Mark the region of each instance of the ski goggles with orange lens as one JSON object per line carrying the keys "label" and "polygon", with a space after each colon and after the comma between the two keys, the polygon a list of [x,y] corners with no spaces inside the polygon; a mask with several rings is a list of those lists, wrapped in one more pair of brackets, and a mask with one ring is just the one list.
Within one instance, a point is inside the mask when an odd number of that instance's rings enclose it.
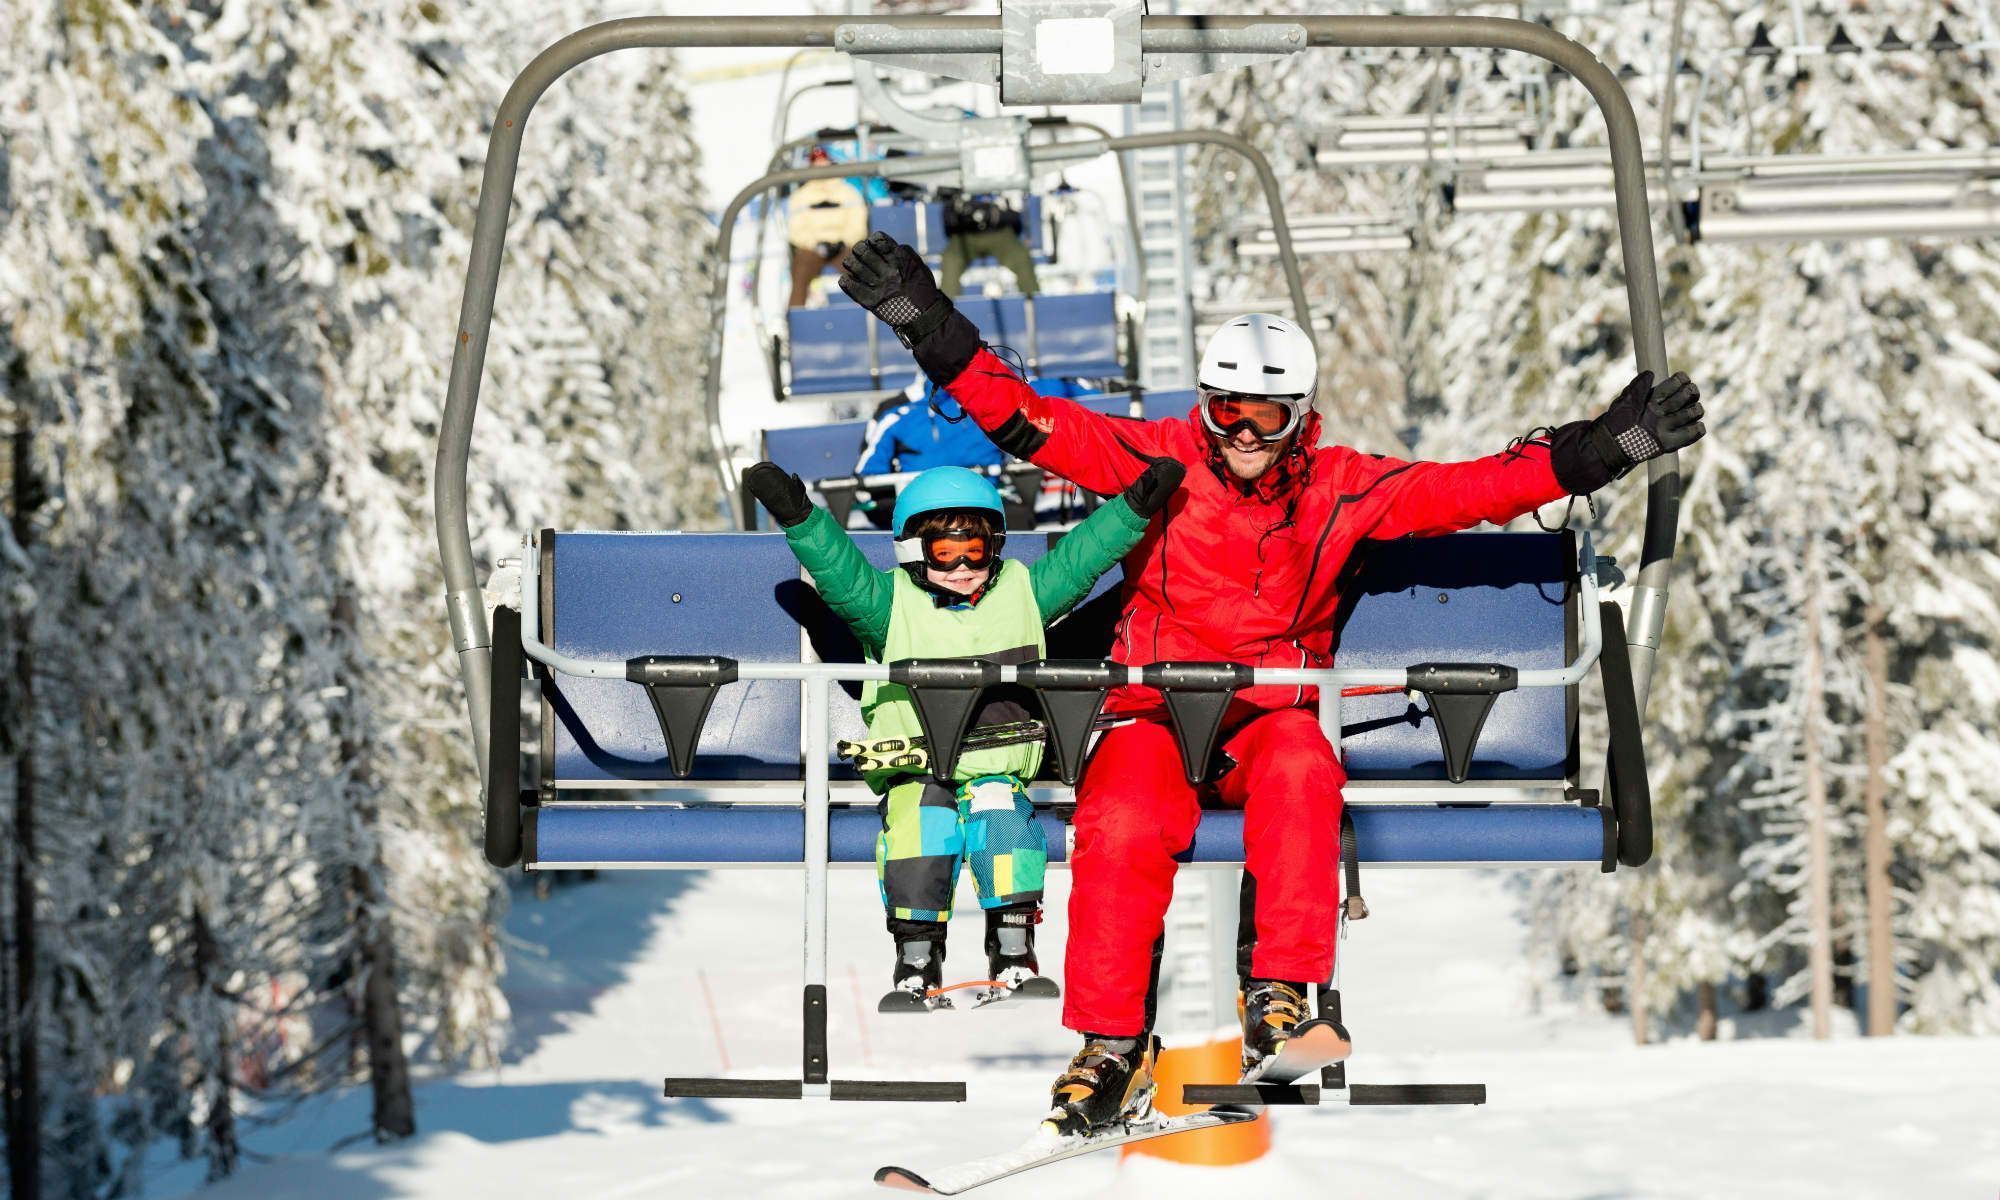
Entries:
{"label": "ski goggles with orange lens", "polygon": [[982,530],[968,529],[951,529],[919,538],[922,544],[922,563],[928,568],[947,572],[962,565],[978,570],[988,566],[998,549],[997,540]]}
{"label": "ski goggles with orange lens", "polygon": [[1250,395],[1199,387],[1201,418],[1206,429],[1221,439],[1233,438],[1238,429],[1247,427],[1253,435],[1265,442],[1276,442],[1291,434],[1299,425],[1305,407],[1302,397],[1275,397]]}

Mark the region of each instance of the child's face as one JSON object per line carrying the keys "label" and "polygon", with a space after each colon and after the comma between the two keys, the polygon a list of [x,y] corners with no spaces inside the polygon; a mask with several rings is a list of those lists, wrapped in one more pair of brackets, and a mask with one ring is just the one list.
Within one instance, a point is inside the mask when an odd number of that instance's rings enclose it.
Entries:
{"label": "child's face", "polygon": [[926,566],[926,578],[932,584],[962,595],[970,595],[986,582],[991,570],[990,566],[975,569],[963,562],[946,571]]}

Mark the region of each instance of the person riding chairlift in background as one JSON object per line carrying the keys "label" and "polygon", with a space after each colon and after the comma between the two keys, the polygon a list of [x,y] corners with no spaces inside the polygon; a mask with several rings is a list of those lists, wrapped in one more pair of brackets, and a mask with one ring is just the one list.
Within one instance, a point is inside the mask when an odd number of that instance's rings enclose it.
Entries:
{"label": "person riding chairlift in background", "polygon": [[[860,476],[925,470],[935,466],[957,465],[972,468],[999,465],[1008,457],[936,386],[920,376],[903,394],[903,399],[881,409],[870,422],[855,470]],[[1028,382],[1041,395],[1073,397],[1102,395],[1099,390],[1063,379],[1035,379]]]}
{"label": "person riding chairlift in background", "polygon": [[[788,239],[792,247],[790,308],[803,307],[809,298],[813,282],[828,265],[839,266],[849,248],[868,234],[868,205],[864,194],[851,179],[826,178],[806,181],[795,188],[788,198]],[[809,153],[810,166],[829,166],[834,161],[826,148],[815,146]]]}
{"label": "person riding chairlift in background", "polygon": [[940,266],[940,286],[945,295],[956,298],[962,291],[961,276],[968,267],[985,258],[991,258],[1013,275],[1018,292],[1028,295],[1039,294],[1040,288],[1033,257],[1025,236],[1023,215],[1018,207],[996,195],[969,195],[956,188],[940,189],[943,226],[947,239]]}

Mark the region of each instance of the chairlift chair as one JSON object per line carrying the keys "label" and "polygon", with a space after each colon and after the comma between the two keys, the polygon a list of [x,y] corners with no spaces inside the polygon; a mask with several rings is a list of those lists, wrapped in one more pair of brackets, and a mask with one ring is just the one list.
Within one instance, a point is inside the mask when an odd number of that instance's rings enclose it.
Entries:
{"label": "chairlift chair", "polygon": [[[1581,80],[1606,116],[1638,367],[1664,377],[1667,366],[1636,122],[1616,77],[1576,43],[1531,22],[1470,16],[1143,17],[1134,2],[1101,19],[1132,55],[1107,76],[1043,75],[1002,33],[1051,10],[1016,5],[981,16],[636,18],[591,27],[558,42],[528,64],[494,117],[433,481],[447,602],[485,793],[487,857],[498,865],[692,867],[751,862],[803,869],[805,928],[802,1069],[792,1080],[669,1080],[672,1095],[961,1100],[962,1083],[835,1080],[826,1057],[826,873],[832,865],[869,858],[875,819],[827,753],[833,737],[859,719],[845,689],[860,679],[896,678],[912,684],[932,743],[947,755],[968,692],[1002,679],[1036,689],[1056,730],[1058,780],[1043,796],[1053,859],[1061,860],[1060,785],[1079,770],[1077,714],[1099,690],[1130,679],[1162,688],[1189,774],[1199,771],[1230,693],[1253,682],[1319,685],[1321,724],[1346,761],[1362,862],[1640,865],[1652,852],[1639,725],[1663,620],[1680,495],[1675,455],[1648,463],[1648,519],[1629,621],[1596,594],[1607,563],[1574,534],[1477,533],[1382,544],[1359,569],[1334,670],[1306,672],[1210,663],[1111,664],[1099,658],[1007,666],[953,660],[874,665],[844,660],[837,638],[777,535],[536,531],[525,541],[518,602],[495,609],[490,629],[471,550],[465,472],[523,130],[538,95],[579,62],[620,48],[730,45],[819,47],[1001,83],[1003,100],[1135,100],[1144,83],[1324,47],[1480,47],[1536,54]],[[1613,729],[1606,794],[1586,787],[1574,741],[1576,687],[1594,665],[1604,676]],[[1206,864],[1241,863],[1240,823],[1209,813],[1189,857]],[[524,677],[541,688],[535,779],[521,779],[519,700]],[[730,205],[720,243],[750,190],[811,176],[795,171],[768,176]],[[1019,533],[1008,550],[1031,558],[1047,538]],[[718,383],[711,370],[706,399],[714,436]],[[1177,136],[1230,143],[1222,133]]]}

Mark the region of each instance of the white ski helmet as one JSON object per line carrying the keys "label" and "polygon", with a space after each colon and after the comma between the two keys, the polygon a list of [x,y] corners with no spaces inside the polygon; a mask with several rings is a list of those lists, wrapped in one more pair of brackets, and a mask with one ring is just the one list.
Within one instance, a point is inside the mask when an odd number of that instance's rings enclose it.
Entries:
{"label": "white ski helmet", "polygon": [[1228,321],[1210,338],[1202,354],[1196,382],[1204,394],[1201,408],[1204,423],[1219,436],[1223,434],[1209,415],[1206,393],[1227,393],[1266,398],[1292,409],[1291,425],[1270,440],[1281,438],[1295,429],[1311,411],[1317,383],[1317,355],[1310,337],[1294,322],[1271,314],[1251,313]]}

